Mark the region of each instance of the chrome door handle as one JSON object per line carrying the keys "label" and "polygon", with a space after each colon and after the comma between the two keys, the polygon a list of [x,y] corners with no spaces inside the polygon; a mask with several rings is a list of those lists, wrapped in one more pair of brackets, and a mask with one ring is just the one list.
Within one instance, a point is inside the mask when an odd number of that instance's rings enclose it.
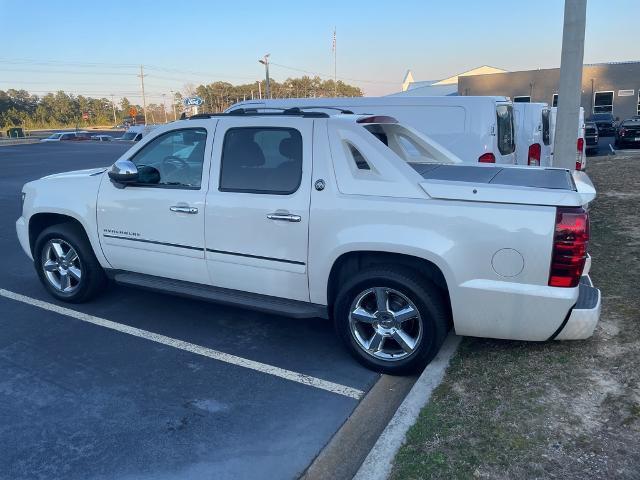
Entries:
{"label": "chrome door handle", "polygon": [[297,215],[290,214],[284,213],[279,213],[275,213],[267,214],[267,218],[271,220],[276,220],[292,222],[300,222],[301,220],[301,216]]}
{"label": "chrome door handle", "polygon": [[170,211],[174,212],[192,214],[196,214],[198,213],[198,209],[194,207],[182,206],[170,206]]}

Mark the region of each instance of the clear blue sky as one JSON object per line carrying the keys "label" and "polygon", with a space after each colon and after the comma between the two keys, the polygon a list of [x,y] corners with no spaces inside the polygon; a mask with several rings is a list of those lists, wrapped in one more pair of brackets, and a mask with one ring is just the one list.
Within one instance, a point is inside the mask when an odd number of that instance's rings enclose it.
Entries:
{"label": "clear blue sky", "polygon": [[[333,70],[331,48],[333,28],[337,28],[338,77],[363,88],[366,94],[373,95],[398,91],[406,69],[412,69],[416,80],[440,79],[485,64],[509,70],[557,67],[560,61],[563,13],[563,0],[462,0],[454,1],[406,0],[242,1],[87,1],[23,1],[0,0],[1,49],[0,54],[0,89],[22,88],[38,93],[59,89],[93,96],[126,95],[135,101],[139,86],[134,65],[147,65],[146,89],[152,96],[184,89],[185,83],[197,84],[220,80],[244,84],[264,77],[264,69],[256,60],[266,53],[271,53],[273,79],[280,80],[303,73],[277,65],[331,75]],[[640,60],[639,0],[588,0],[585,63]]]}

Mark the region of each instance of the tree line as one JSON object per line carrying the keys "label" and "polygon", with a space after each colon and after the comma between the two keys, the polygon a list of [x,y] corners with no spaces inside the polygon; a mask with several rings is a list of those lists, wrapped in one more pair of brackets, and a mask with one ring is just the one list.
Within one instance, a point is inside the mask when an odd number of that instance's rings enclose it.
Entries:
{"label": "tree line", "polygon": [[[282,82],[277,82],[270,78],[271,98],[300,98],[331,97],[355,97],[364,95],[360,88],[347,84],[341,81],[323,80],[319,77],[304,76],[299,78],[289,78]],[[219,112],[240,101],[251,99],[266,98],[266,80],[259,82],[237,85],[219,81],[209,84],[187,89],[187,93],[197,95],[204,100],[204,110],[208,112]]]}
{"label": "tree line", "polygon": [[[140,115],[144,109],[137,103],[133,103],[125,96],[115,103],[108,97],[97,98],[81,95],[75,95],[59,91],[40,96],[21,89],[9,89],[5,91],[0,90],[0,128],[4,129],[17,126],[27,129],[61,127],[84,127],[96,125],[110,125],[122,123],[130,114],[130,108],[135,108]],[[182,100],[184,96],[199,95],[205,103],[199,110],[209,112],[221,112],[236,102],[248,99],[266,98],[266,81],[237,85],[220,81],[196,86],[187,84],[182,93],[176,93],[173,97],[166,95],[167,103],[147,103],[147,123],[161,123],[172,120],[183,111]],[[323,80],[319,77],[304,76],[299,78],[288,78],[283,83],[270,79],[271,98],[286,98],[352,96],[363,96],[361,89],[341,81]]]}

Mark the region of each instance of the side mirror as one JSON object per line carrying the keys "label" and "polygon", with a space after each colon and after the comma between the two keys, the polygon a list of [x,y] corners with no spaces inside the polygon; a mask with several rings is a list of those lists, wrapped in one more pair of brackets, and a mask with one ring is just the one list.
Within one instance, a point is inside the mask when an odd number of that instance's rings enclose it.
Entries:
{"label": "side mirror", "polygon": [[122,159],[117,161],[116,161],[107,174],[114,185],[119,188],[124,188],[126,184],[135,183],[138,179],[138,171],[136,165],[129,160]]}

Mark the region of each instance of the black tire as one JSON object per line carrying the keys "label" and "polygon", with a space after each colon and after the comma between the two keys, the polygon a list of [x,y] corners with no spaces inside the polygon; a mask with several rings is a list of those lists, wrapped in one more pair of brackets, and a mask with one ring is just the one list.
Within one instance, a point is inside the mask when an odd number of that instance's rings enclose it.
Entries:
{"label": "black tire", "polygon": [[[34,264],[40,280],[48,292],[58,300],[71,303],[79,303],[87,301],[94,297],[106,287],[107,278],[94,253],[84,230],[80,227],[71,223],[64,223],[51,226],[42,231],[36,240],[34,248]],[[79,263],[81,267],[81,277],[71,292],[64,292],[59,290],[48,280],[43,266],[46,260],[45,256],[45,248],[49,241],[58,239],[64,241],[74,249],[77,254]]]}
{"label": "black tire", "polygon": [[[413,374],[421,371],[437,354],[447,334],[449,313],[441,291],[427,280],[418,275],[410,269],[393,266],[377,266],[364,269],[342,284],[333,307],[333,315],[334,325],[339,336],[353,356],[365,366],[379,372],[395,375]],[[422,334],[413,351],[407,357],[393,360],[380,359],[365,351],[355,338],[350,325],[350,316],[353,303],[366,289],[380,287],[392,289],[407,297],[415,306],[420,314],[422,325]]]}

